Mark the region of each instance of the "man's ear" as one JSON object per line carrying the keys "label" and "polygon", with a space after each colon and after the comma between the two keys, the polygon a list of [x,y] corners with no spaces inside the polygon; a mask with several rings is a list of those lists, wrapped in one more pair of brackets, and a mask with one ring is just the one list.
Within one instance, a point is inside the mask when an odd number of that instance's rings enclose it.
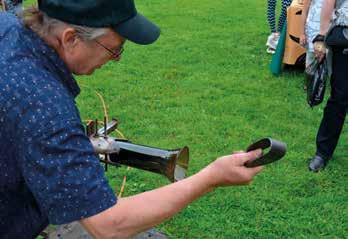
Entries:
{"label": "man's ear", "polygon": [[61,43],[62,47],[65,51],[70,51],[74,49],[77,45],[80,40],[76,33],[76,30],[73,28],[67,27],[62,33]]}

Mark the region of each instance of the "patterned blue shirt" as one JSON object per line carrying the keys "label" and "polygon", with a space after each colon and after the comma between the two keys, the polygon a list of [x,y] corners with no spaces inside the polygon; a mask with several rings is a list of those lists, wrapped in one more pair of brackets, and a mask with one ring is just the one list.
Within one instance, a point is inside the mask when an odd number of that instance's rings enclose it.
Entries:
{"label": "patterned blue shirt", "polygon": [[47,45],[34,33],[23,26],[17,18],[10,14],[0,13],[0,188],[0,238],[33,238],[49,224],[62,224],[77,220],[94,215],[111,207],[116,203],[116,198],[108,184],[102,168],[84,131],[74,99],[79,94],[79,88],[72,75],[54,50]]}

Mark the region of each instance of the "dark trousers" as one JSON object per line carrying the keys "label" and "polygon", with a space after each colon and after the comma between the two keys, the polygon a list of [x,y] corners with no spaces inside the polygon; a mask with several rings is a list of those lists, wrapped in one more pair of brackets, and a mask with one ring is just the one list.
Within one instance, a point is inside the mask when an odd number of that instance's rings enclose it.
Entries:
{"label": "dark trousers", "polygon": [[337,145],[344,123],[348,107],[348,53],[343,52],[344,49],[340,48],[334,48],[333,51],[332,67],[331,86],[331,94],[324,111],[324,113],[319,129],[317,136],[316,142],[317,146],[317,155],[318,155],[327,159],[331,158]]}

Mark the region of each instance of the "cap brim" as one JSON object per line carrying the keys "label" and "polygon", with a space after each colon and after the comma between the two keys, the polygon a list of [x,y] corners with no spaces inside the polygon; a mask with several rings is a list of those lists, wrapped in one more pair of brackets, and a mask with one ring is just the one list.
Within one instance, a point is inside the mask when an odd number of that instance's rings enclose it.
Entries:
{"label": "cap brim", "polygon": [[137,44],[145,45],[150,44],[154,42],[158,39],[160,34],[160,30],[159,27],[158,27],[143,16],[141,14],[137,13],[135,16],[121,23],[114,27],[113,28],[116,32],[125,38]]}

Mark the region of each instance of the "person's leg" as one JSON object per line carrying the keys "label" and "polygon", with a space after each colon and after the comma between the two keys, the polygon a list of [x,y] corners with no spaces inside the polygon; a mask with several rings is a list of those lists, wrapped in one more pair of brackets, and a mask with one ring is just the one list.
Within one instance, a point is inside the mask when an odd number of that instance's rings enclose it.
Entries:
{"label": "person's leg", "polygon": [[268,0],[267,3],[267,17],[268,23],[272,34],[276,32],[276,23],[275,16],[276,0]]}
{"label": "person's leg", "polygon": [[266,42],[267,50],[266,49],[267,53],[269,53],[274,54],[275,52],[277,40],[275,38],[277,34],[276,29],[276,15],[275,11],[276,5],[276,0],[268,0],[267,3],[267,18],[270,30],[271,30],[271,34],[268,37]]}
{"label": "person's leg", "polygon": [[348,55],[343,53],[343,48],[339,49],[334,49],[333,52],[332,66],[331,87],[331,95],[329,99],[325,108],[323,118],[321,123],[319,129],[317,136],[317,150],[316,154],[328,160],[331,158],[337,145],[340,134],[343,127],[348,107],[348,72],[347,68],[348,64]]}
{"label": "person's leg", "polygon": [[293,0],[282,0],[281,11],[278,23],[278,32],[281,32],[287,17],[287,9],[290,5],[292,1]]}

